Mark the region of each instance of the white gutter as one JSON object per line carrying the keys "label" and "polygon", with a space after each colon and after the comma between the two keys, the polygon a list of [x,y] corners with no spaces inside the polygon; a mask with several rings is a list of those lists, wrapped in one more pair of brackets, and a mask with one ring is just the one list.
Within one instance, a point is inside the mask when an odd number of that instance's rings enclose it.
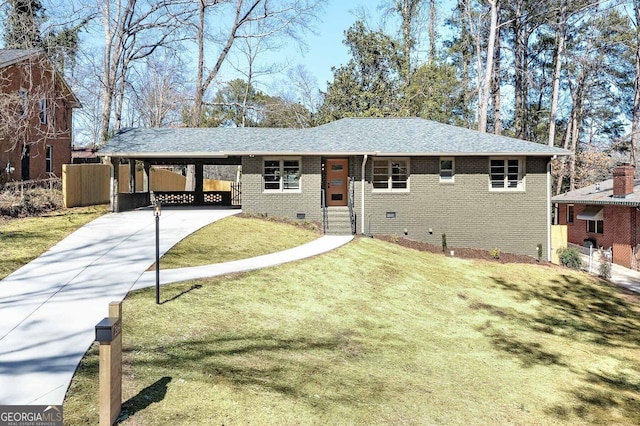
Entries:
{"label": "white gutter", "polygon": [[546,219],[547,227],[547,261],[551,262],[552,258],[551,235],[551,218],[552,214],[551,195],[551,161],[548,161],[547,166],[547,198],[546,202],[547,204],[547,221]]}
{"label": "white gutter", "polygon": [[368,158],[368,154],[364,154],[361,169],[361,232],[364,236],[365,232],[365,181],[366,183],[365,176],[365,169]]}

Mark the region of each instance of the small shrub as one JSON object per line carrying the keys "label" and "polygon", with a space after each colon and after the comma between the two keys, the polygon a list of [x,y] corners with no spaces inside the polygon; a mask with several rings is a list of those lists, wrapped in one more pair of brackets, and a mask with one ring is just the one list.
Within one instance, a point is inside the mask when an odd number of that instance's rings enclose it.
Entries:
{"label": "small shrub", "polygon": [[582,261],[580,257],[580,253],[578,249],[574,248],[565,247],[557,250],[558,255],[560,261],[562,265],[569,268],[578,270],[582,268]]}
{"label": "small shrub", "polygon": [[611,276],[611,272],[612,266],[609,257],[605,256],[604,252],[600,249],[600,255],[601,261],[599,265],[599,271],[598,276],[601,278],[605,279],[609,279]]}
{"label": "small shrub", "polygon": [[394,234],[390,239],[392,242],[397,244],[399,241],[399,236],[396,234]]}
{"label": "small shrub", "polygon": [[442,248],[443,252],[445,252],[447,248],[447,243],[446,234],[443,233],[442,236]]}
{"label": "small shrub", "polygon": [[494,249],[489,250],[489,255],[492,259],[496,259],[496,260],[500,258],[501,252],[499,248],[492,248]]}

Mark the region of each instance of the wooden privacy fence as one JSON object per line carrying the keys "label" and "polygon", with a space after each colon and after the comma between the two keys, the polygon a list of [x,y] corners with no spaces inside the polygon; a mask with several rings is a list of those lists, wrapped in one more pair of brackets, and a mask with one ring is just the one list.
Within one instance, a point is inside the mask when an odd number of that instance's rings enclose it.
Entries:
{"label": "wooden privacy fence", "polygon": [[[75,207],[110,203],[110,166],[101,164],[74,164],[63,165],[63,173],[62,182],[64,203],[65,207]],[[150,191],[185,191],[186,177],[168,170],[150,168]],[[208,179],[204,179],[203,186],[203,191],[231,191],[232,182]],[[129,193],[129,167],[122,164],[119,168],[119,192]],[[146,192],[143,169],[136,169],[136,192]]]}
{"label": "wooden privacy fence", "polygon": [[[169,170],[151,168],[150,173],[150,191],[184,191],[186,184],[186,177],[178,173],[173,172]],[[203,186],[203,191],[231,191],[231,182],[208,179],[204,179]],[[128,166],[124,165],[119,167],[119,192],[129,192],[129,178],[130,174]],[[136,192],[140,192],[144,191],[144,177],[143,170],[136,168]]]}
{"label": "wooden privacy fence", "polygon": [[566,248],[568,245],[568,236],[567,225],[551,225],[551,259],[552,263],[556,264],[560,264],[559,256],[558,255],[557,250],[561,248]]}
{"label": "wooden privacy fence", "polygon": [[110,178],[110,166],[98,164],[65,164],[63,167],[62,186],[63,190],[63,201],[66,208],[72,207],[85,206],[109,203],[110,192],[109,188]]}

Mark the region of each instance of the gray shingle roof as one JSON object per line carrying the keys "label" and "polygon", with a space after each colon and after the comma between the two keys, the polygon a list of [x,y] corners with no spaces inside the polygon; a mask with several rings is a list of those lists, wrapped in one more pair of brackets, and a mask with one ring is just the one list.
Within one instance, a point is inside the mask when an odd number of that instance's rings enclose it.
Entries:
{"label": "gray shingle roof", "polygon": [[613,198],[613,179],[608,179],[597,184],[593,184],[582,188],[571,191],[552,197],[552,202],[557,203],[587,204],[608,205],[633,206],[640,206],[640,180],[634,180],[634,192],[623,198]]}
{"label": "gray shingle roof", "polygon": [[206,157],[244,155],[303,155],[307,154],[324,155],[353,155],[364,154],[389,156],[396,155],[516,155],[539,156],[570,155],[569,151],[527,141],[480,132],[417,118],[346,118],[325,125],[306,129],[256,128],[200,128],[152,129],[146,128],[126,129],[118,133],[101,148],[98,154],[104,156],[153,157]]}

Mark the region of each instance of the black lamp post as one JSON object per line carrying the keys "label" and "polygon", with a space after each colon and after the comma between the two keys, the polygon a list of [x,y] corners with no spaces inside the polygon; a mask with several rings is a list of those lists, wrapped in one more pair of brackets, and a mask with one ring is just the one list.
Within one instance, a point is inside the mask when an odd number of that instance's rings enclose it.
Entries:
{"label": "black lamp post", "polygon": [[155,226],[156,248],[156,259],[155,263],[156,275],[156,304],[160,304],[160,292],[159,269],[160,255],[159,244],[159,223],[161,212],[161,207],[160,202],[156,200],[154,204],[154,208],[153,212],[155,217]]}

